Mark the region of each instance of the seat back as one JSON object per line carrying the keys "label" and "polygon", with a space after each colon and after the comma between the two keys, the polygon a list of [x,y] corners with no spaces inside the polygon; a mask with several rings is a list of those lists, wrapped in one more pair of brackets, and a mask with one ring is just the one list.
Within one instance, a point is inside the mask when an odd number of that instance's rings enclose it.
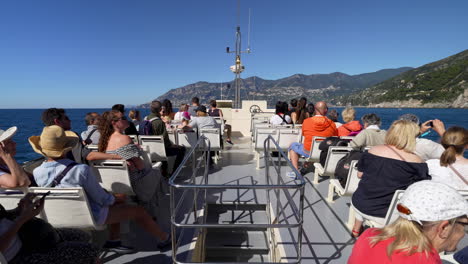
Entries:
{"label": "seat back", "polygon": [[128,135],[132,140],[135,144],[139,144],[139,136],[137,135]]}
{"label": "seat back", "polygon": [[[220,128],[201,128],[203,129],[199,129],[199,136],[203,135],[210,143],[210,150],[213,151],[217,151],[221,150],[221,132]],[[206,146],[208,146],[208,142],[205,142]]]}
{"label": "seat back", "polygon": [[256,135],[258,130],[261,129],[268,128],[272,128],[272,126],[268,123],[259,123],[261,124],[256,124],[254,130],[252,134],[252,142],[256,142],[256,137],[257,137]]}
{"label": "seat back", "polygon": [[340,136],[340,139],[348,140],[352,140],[356,137],[352,136]]}
{"label": "seat back", "polygon": [[347,180],[345,188],[344,195],[350,195],[353,193],[354,193],[358,186],[360,179],[359,177],[358,179],[358,172],[357,165],[358,161],[357,160],[353,160],[350,164],[350,168],[348,173]]}
{"label": "seat back", "polygon": [[176,145],[178,144],[177,141],[176,130],[178,129],[174,128],[172,129],[168,129],[167,131],[169,140],[172,144]]}
{"label": "seat back", "polygon": [[110,192],[117,193],[121,193],[126,194],[131,196],[135,195],[132,188],[129,175],[127,164],[126,160],[106,160],[102,161],[91,161],[90,165],[93,169],[98,180],[103,188]]}
{"label": "seat back", "polygon": [[33,187],[28,191],[40,194],[50,191],[50,195],[46,196],[44,205],[44,209],[38,216],[57,228],[69,228],[92,229],[102,229],[102,226],[98,226],[95,222],[85,193],[82,187],[68,188],[57,188]]}
{"label": "seat back", "polygon": [[280,128],[282,129],[278,129],[278,143],[280,147],[283,151],[287,151],[290,145],[295,142],[300,142],[301,140],[302,130],[299,128]]}
{"label": "seat back", "polygon": [[320,159],[320,155],[321,151],[319,148],[320,143],[325,139],[325,137],[321,137],[315,136],[317,137],[313,137],[310,150],[309,159],[310,161],[315,162],[319,161]]}
{"label": "seat back", "polygon": [[195,131],[185,131],[181,129],[178,129],[177,132],[177,139],[178,145],[184,146],[184,147],[189,149],[196,145],[198,139],[197,132]]}
{"label": "seat back", "polygon": [[335,172],[338,161],[349,153],[352,149],[353,148],[347,147],[337,146],[333,146],[329,148],[324,168],[324,172],[321,176],[329,176],[333,177]]}
{"label": "seat back", "polygon": [[19,200],[25,195],[25,190],[19,189],[0,189],[0,203],[6,210],[10,210],[16,208],[18,205]]}
{"label": "seat back", "polygon": [[404,190],[397,190],[395,192],[389,207],[385,218],[384,224],[385,226],[390,224],[394,222],[398,217],[398,213],[396,209],[399,202],[404,192]]}
{"label": "seat back", "polygon": [[255,150],[259,151],[264,149],[264,141],[271,135],[276,141],[277,139],[277,129],[273,128],[257,128],[256,130],[255,149]]}
{"label": "seat back", "polygon": [[144,148],[147,146],[151,157],[151,162],[163,161],[167,160],[166,150],[165,149],[164,140],[163,136],[152,136],[143,135],[139,136],[140,145]]}

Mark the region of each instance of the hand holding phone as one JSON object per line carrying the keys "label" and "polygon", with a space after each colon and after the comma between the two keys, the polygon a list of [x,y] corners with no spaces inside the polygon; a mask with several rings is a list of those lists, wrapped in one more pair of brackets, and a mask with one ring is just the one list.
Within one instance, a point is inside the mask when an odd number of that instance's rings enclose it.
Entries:
{"label": "hand holding phone", "polygon": [[45,200],[45,197],[49,195],[51,192],[52,191],[47,191],[49,192],[44,193],[40,199],[41,200]]}

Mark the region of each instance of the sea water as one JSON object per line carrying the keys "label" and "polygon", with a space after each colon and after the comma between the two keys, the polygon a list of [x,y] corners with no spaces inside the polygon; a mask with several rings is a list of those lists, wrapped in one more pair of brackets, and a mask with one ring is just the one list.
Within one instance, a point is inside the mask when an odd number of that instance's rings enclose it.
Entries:
{"label": "sea water", "polygon": [[[17,144],[17,151],[16,160],[21,163],[41,156],[33,151],[28,141],[28,137],[35,135],[40,135],[44,126],[41,120],[41,115],[44,109],[0,109],[0,129],[6,129],[12,126],[18,126],[18,132],[15,136],[14,139]],[[374,113],[381,117],[382,121],[382,128],[387,130],[391,123],[401,115],[407,113],[417,114],[422,122],[432,119],[438,119],[442,120],[447,128],[453,126],[460,126],[468,128],[468,109],[424,109],[416,108],[412,109],[408,108],[399,109],[395,108],[356,108],[356,115],[357,119],[368,113]],[[109,109],[65,109],[72,123],[72,130],[79,134],[87,128],[84,118],[87,112],[95,112],[102,113]],[[434,131],[426,137],[436,141],[440,141],[439,136]],[[149,113],[149,109],[139,109],[143,118]],[[342,107],[336,110],[341,114]],[[465,157],[468,157],[468,152],[465,152]],[[342,121],[340,115],[339,119]]]}

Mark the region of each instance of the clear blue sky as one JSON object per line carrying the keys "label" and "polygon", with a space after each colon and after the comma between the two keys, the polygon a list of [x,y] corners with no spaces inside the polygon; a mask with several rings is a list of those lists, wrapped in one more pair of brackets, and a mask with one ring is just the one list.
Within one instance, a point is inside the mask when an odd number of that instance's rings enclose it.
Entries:
{"label": "clear blue sky", "polygon": [[[233,56],[225,53],[225,46],[234,46],[237,0],[186,0],[182,1],[140,0],[5,0],[0,2],[0,70],[1,108],[88,107],[109,107],[115,103],[136,104],[147,102],[171,89],[198,81],[221,82],[232,80],[234,76],[227,68],[234,63]],[[252,9],[252,31],[251,40],[252,54],[243,56],[246,71],[243,77],[256,75],[266,79],[277,79],[297,73],[305,74],[339,72],[356,74],[404,66],[416,67],[468,49],[468,0],[456,0],[328,1],[296,0],[287,1],[271,0],[241,0],[241,27],[245,41],[247,37],[248,8]]]}

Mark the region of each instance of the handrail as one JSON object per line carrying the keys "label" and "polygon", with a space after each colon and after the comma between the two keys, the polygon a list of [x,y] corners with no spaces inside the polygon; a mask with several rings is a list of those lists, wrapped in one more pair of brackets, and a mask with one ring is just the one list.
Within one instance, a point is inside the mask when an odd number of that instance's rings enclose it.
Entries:
{"label": "handrail", "polygon": [[[208,228],[264,228],[270,230],[282,228],[292,229],[293,228],[298,230],[296,247],[297,257],[294,261],[288,263],[300,263],[301,259],[303,214],[304,196],[304,189],[306,182],[302,176],[287,158],[286,154],[282,151],[277,142],[270,136],[264,141],[265,157],[265,183],[259,184],[209,184],[209,166],[211,143],[207,138],[202,135],[194,146],[188,151],[181,164],[169,180],[171,199],[171,227],[172,237],[175,238],[177,228],[182,228],[181,236],[186,228],[195,228],[200,229],[202,233]],[[198,209],[200,198],[204,199],[200,209],[206,209],[207,203],[207,195],[209,191],[214,189],[231,190],[266,190],[267,196],[267,207],[266,211],[268,223],[206,223],[206,213],[199,216]],[[184,166],[189,160],[193,156],[193,163],[196,163],[190,177],[182,183],[176,182],[180,177]],[[297,177],[289,182],[282,179],[281,168],[281,163],[284,159],[287,162],[287,166],[293,170]],[[177,252],[180,241],[173,241],[173,245],[172,258],[174,263],[193,263],[177,261]],[[279,152],[278,161],[276,164],[269,154],[273,150]],[[190,206],[184,205],[184,201],[188,196],[189,191],[193,191],[193,198],[189,203]],[[295,194],[291,195],[290,191],[294,191],[294,193],[299,193],[299,203],[297,206],[294,200]],[[289,206],[294,217],[286,216],[284,209]],[[274,175],[270,172],[270,163],[273,163],[274,171],[276,175],[276,180],[272,179]],[[280,201],[280,194],[283,193],[286,200],[285,207]],[[200,153],[200,146],[203,144],[201,159],[197,158],[195,154]],[[178,200],[176,203],[175,190],[181,190],[182,194],[177,196]],[[201,179],[196,179],[200,169],[203,170]],[[181,212],[182,208],[189,208],[187,212]],[[270,192],[274,193],[274,201],[270,196]],[[243,204],[237,198],[235,204]],[[180,215],[184,215],[183,219],[175,219]],[[273,202],[276,202],[276,211],[273,207]],[[203,192],[204,197],[199,197],[200,192]],[[269,237],[274,235],[270,232]],[[282,222],[281,217],[286,220]],[[296,220],[290,223],[291,219]],[[267,262],[270,263],[280,263],[278,262]]]}

